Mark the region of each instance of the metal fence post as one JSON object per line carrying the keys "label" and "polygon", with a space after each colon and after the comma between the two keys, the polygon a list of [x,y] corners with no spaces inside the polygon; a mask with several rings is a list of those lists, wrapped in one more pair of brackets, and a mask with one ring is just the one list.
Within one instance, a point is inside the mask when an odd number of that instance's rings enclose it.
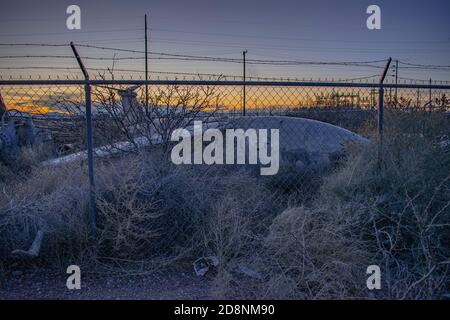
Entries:
{"label": "metal fence post", "polygon": [[429,82],[430,87],[429,92],[429,104],[430,102],[429,108],[431,112],[432,110],[432,88],[431,90],[432,84],[432,80],[430,77]]}
{"label": "metal fence post", "polygon": [[91,87],[88,81],[85,86],[86,113],[87,137],[88,166],[89,183],[90,187],[89,218],[91,234],[92,238],[96,239],[96,212],[95,189],[94,177],[93,158],[93,137],[92,126],[91,103]]}
{"label": "metal fence post", "polygon": [[387,62],[384,70],[379,82],[379,93],[378,114],[378,130],[380,146],[380,152],[381,150],[383,139],[383,135],[384,113],[384,88],[383,84],[391,63],[392,59],[391,57],[390,57]]}
{"label": "metal fence post", "polygon": [[379,90],[379,94],[378,113],[378,131],[380,142],[381,145],[383,138],[383,132],[384,112],[384,87],[382,86],[380,86]]}
{"label": "metal fence post", "polygon": [[85,99],[86,117],[87,139],[88,170],[89,180],[89,223],[90,235],[92,239],[96,239],[97,234],[96,229],[96,216],[95,189],[94,177],[93,158],[93,138],[92,123],[91,100],[91,87],[90,82],[89,75],[74,45],[72,41],[70,44],[76,59],[82,71],[85,78]]}
{"label": "metal fence post", "polygon": [[246,50],[244,51],[243,52],[243,116],[247,115],[246,114],[246,55],[248,51]]}

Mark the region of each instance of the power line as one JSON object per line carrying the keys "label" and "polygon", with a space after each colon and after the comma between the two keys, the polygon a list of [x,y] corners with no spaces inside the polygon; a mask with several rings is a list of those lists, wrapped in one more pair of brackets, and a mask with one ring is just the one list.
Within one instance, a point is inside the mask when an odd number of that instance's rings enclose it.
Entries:
{"label": "power line", "polygon": [[[322,50],[341,52],[364,53],[385,52],[385,49],[380,47],[374,48],[359,47],[355,48],[343,47],[315,47],[300,45],[302,46],[282,45],[278,44],[258,43],[228,42],[222,41],[189,40],[184,39],[152,37],[152,41],[158,43],[181,44],[192,45],[207,45],[210,47],[225,47],[238,48],[247,47],[257,49],[280,50],[280,49],[310,51],[324,51]],[[398,53],[407,53],[411,54],[413,50],[410,48],[393,48],[389,49]],[[437,48],[430,49],[429,46],[419,50],[415,47],[413,53],[424,54],[416,51],[424,50],[436,52]],[[447,53],[449,50],[438,50]]]}
{"label": "power line", "polygon": [[405,65],[413,66],[428,67],[437,67],[446,68],[450,68],[450,65],[438,65],[422,64],[415,64],[407,62],[402,62],[404,61],[399,60],[399,62]]}
{"label": "power line", "polygon": [[[303,61],[296,61],[254,60],[249,60],[247,64],[260,65],[285,66],[304,65],[325,65],[342,66],[365,67],[381,69],[383,67],[372,65],[350,62],[325,62]],[[165,60],[188,61],[226,62],[240,64],[243,62],[237,59],[227,58],[201,57],[196,58],[187,56],[172,56],[168,56],[160,57],[149,57],[150,60]],[[15,56],[11,55],[9,56],[0,56],[0,59],[22,59],[34,58],[45,59],[49,58],[56,59],[73,59],[73,56],[55,55],[17,55]],[[109,61],[138,60],[144,60],[144,57],[100,57],[82,56],[80,57],[86,60]],[[152,53],[157,55],[162,53]]]}
{"label": "power line", "polygon": [[434,70],[445,69],[450,71],[450,65],[437,65],[423,64],[419,64],[404,62],[399,60],[399,63],[403,65],[405,65],[408,67],[403,67],[403,69],[429,69]]}
{"label": "power line", "polygon": [[0,59],[11,59],[30,58],[47,58],[64,59],[68,58],[72,59],[74,58],[73,56],[63,55],[8,55],[4,56],[0,56]]}
{"label": "power line", "polygon": [[[313,64],[317,63],[322,64],[343,64],[348,65],[353,64],[355,65],[362,64],[381,63],[386,61],[386,59],[367,61],[361,61],[339,62],[322,62],[286,60],[271,60],[253,59],[248,61],[258,62],[277,63],[290,63]],[[176,54],[160,52],[150,52],[151,54],[164,56],[177,57],[191,58],[212,59],[226,59],[232,61],[241,61],[240,59],[224,58],[219,57],[203,56],[194,55]],[[103,50],[108,50],[122,52],[135,53],[144,54],[146,51],[125,49],[84,44],[78,44],[77,47],[93,48]],[[66,44],[48,44],[26,43],[16,43],[14,44],[0,44],[0,46],[69,46]]]}
{"label": "power line", "polygon": [[[380,69],[384,67],[375,64],[384,62],[387,60],[357,61],[310,61],[288,60],[248,59],[247,63],[251,65],[293,66],[298,65],[327,66],[367,67]],[[191,61],[219,62],[242,63],[241,59],[217,57],[202,55],[191,55],[161,52],[149,52],[153,55],[149,59],[156,60],[168,60]],[[441,71],[450,71],[450,65],[442,65],[422,64],[406,62],[399,60],[399,64],[403,65],[402,69],[434,70]],[[48,58],[57,59],[73,59],[73,55],[3,55],[0,59],[40,58],[44,59]],[[0,43],[0,47],[34,46],[32,47],[65,47],[69,45],[61,43]],[[94,49],[123,52],[138,54],[142,54],[146,51],[125,49],[112,47],[83,44],[78,44],[79,47]],[[136,60],[141,60],[145,58],[132,56],[128,57],[95,57],[87,55],[82,59],[91,60],[107,61]],[[142,72],[138,70],[123,69],[123,72]],[[21,70],[19,69],[9,69],[1,68],[4,70]],[[198,74],[188,73],[185,75],[196,75]]]}
{"label": "power line", "polygon": [[[119,41],[124,42],[138,42],[134,40],[144,40],[144,38],[142,37],[129,37],[125,38],[105,38],[97,39],[81,40],[77,41],[78,45],[82,43],[92,43],[90,42],[99,43],[111,43]],[[44,44],[40,43],[1,43],[0,46],[9,46],[13,47],[26,46],[31,46],[54,47],[68,47],[70,46],[66,43],[60,42],[57,42],[53,43],[48,43]]]}
{"label": "power line", "polygon": [[413,43],[427,43],[425,44],[434,43],[450,43],[449,40],[434,41],[430,40],[379,40],[350,40],[346,39],[342,40],[334,39],[327,39],[305,38],[283,37],[253,35],[233,34],[223,33],[199,32],[181,30],[167,29],[155,28],[151,28],[152,31],[158,31],[174,33],[193,34],[205,35],[209,35],[246,38],[258,38],[271,39],[286,40],[301,41],[324,42],[328,43],[331,42],[336,42],[343,43],[341,42],[356,43]]}
{"label": "power line", "polygon": [[[285,60],[272,60],[252,59],[247,62],[250,64],[287,66],[294,65],[329,65],[350,66],[354,66],[378,68],[382,68],[381,66],[371,65],[374,63],[384,62],[385,60],[362,61],[360,62],[355,61],[349,62],[327,61],[307,61]],[[154,56],[149,59],[158,60],[170,60],[193,61],[229,62],[232,63],[242,63],[242,60],[233,58],[228,58],[205,56],[188,55],[157,52],[149,52]],[[6,55],[4,56],[0,56],[0,59],[38,58],[72,59],[72,56],[64,55]],[[130,60],[139,60],[146,59],[143,57],[102,57],[82,56],[83,59],[90,60],[107,60],[111,61]],[[135,53],[144,53],[143,51],[131,50],[116,48],[103,47],[90,45],[77,45],[81,47],[94,48],[106,50],[123,51]],[[154,57],[158,55],[162,57]]]}
{"label": "power line", "polygon": [[71,34],[83,34],[104,33],[116,33],[121,32],[138,31],[142,31],[145,29],[141,28],[130,28],[128,29],[113,29],[103,30],[81,31],[76,31],[45,33],[40,33],[18,34],[0,34],[1,37],[12,37],[31,36],[35,36],[54,35],[66,35],[70,33]]}
{"label": "power line", "polygon": [[44,47],[69,47],[69,45],[67,44],[53,44],[35,43],[0,43],[0,46],[8,46],[12,47],[19,46],[27,46]]}

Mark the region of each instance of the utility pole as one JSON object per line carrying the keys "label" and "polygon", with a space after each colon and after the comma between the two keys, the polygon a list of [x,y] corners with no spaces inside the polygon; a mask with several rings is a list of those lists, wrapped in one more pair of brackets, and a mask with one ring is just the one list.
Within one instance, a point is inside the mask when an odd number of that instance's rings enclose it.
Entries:
{"label": "utility pole", "polygon": [[147,14],[145,14],[145,78],[146,82],[145,87],[145,103],[147,113],[148,111],[148,83],[147,85],[148,77],[148,40],[147,29],[148,31],[147,22]]}
{"label": "utility pole", "polygon": [[244,49],[243,54],[243,114],[245,117],[246,113],[246,55],[248,51]]}

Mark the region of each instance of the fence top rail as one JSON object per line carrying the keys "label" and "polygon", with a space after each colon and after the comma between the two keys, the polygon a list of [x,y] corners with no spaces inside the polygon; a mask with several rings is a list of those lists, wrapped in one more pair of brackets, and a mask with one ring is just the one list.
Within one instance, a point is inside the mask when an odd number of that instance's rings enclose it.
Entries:
{"label": "fence top rail", "polygon": [[96,85],[180,85],[187,85],[226,86],[254,86],[258,86],[262,87],[266,86],[279,87],[340,87],[363,88],[378,88],[421,89],[435,89],[450,90],[450,85],[408,84],[390,84],[368,83],[338,82],[323,82],[303,81],[299,82],[287,81],[236,81],[214,80],[127,80],[42,80],[0,80],[0,86],[5,85],[83,85],[87,84]]}

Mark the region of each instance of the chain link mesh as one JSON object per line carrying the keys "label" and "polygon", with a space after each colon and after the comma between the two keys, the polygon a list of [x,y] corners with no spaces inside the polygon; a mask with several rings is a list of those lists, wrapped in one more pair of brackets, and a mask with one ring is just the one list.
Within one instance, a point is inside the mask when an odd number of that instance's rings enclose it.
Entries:
{"label": "chain link mesh", "polygon": [[[226,124],[244,129],[280,128],[280,170],[275,176],[260,177],[271,191],[273,199],[287,199],[292,194],[301,194],[305,200],[310,196],[318,185],[323,172],[342,157],[346,142],[376,140],[377,130],[377,115],[379,104],[379,90],[375,85],[358,87],[354,84],[309,84],[305,85],[259,84],[244,83],[225,85],[219,84],[179,82],[175,84],[138,82],[133,85],[115,80],[92,85],[93,139],[97,156],[104,155],[98,148],[115,149],[119,151],[135,151],[143,146],[171,145],[170,136],[176,128],[192,126],[195,120],[211,124]],[[58,83],[42,85],[38,84],[30,85],[25,81],[20,84],[0,86],[0,92],[11,119],[31,117],[35,128],[43,135],[51,135],[48,158],[56,158],[85,150],[86,136],[84,86]],[[447,118],[450,107],[448,96],[449,88],[425,87],[404,88],[390,87],[384,89],[384,107],[389,116],[400,117],[405,114],[416,113],[435,113]],[[403,132],[420,129],[420,124],[415,127],[402,128]],[[387,120],[384,128],[388,131],[394,129]],[[6,127],[7,117],[3,117],[2,127]],[[229,170],[240,170],[238,166],[231,166]],[[245,114],[245,118],[253,121],[241,121]],[[244,103],[244,84],[246,94]]]}

